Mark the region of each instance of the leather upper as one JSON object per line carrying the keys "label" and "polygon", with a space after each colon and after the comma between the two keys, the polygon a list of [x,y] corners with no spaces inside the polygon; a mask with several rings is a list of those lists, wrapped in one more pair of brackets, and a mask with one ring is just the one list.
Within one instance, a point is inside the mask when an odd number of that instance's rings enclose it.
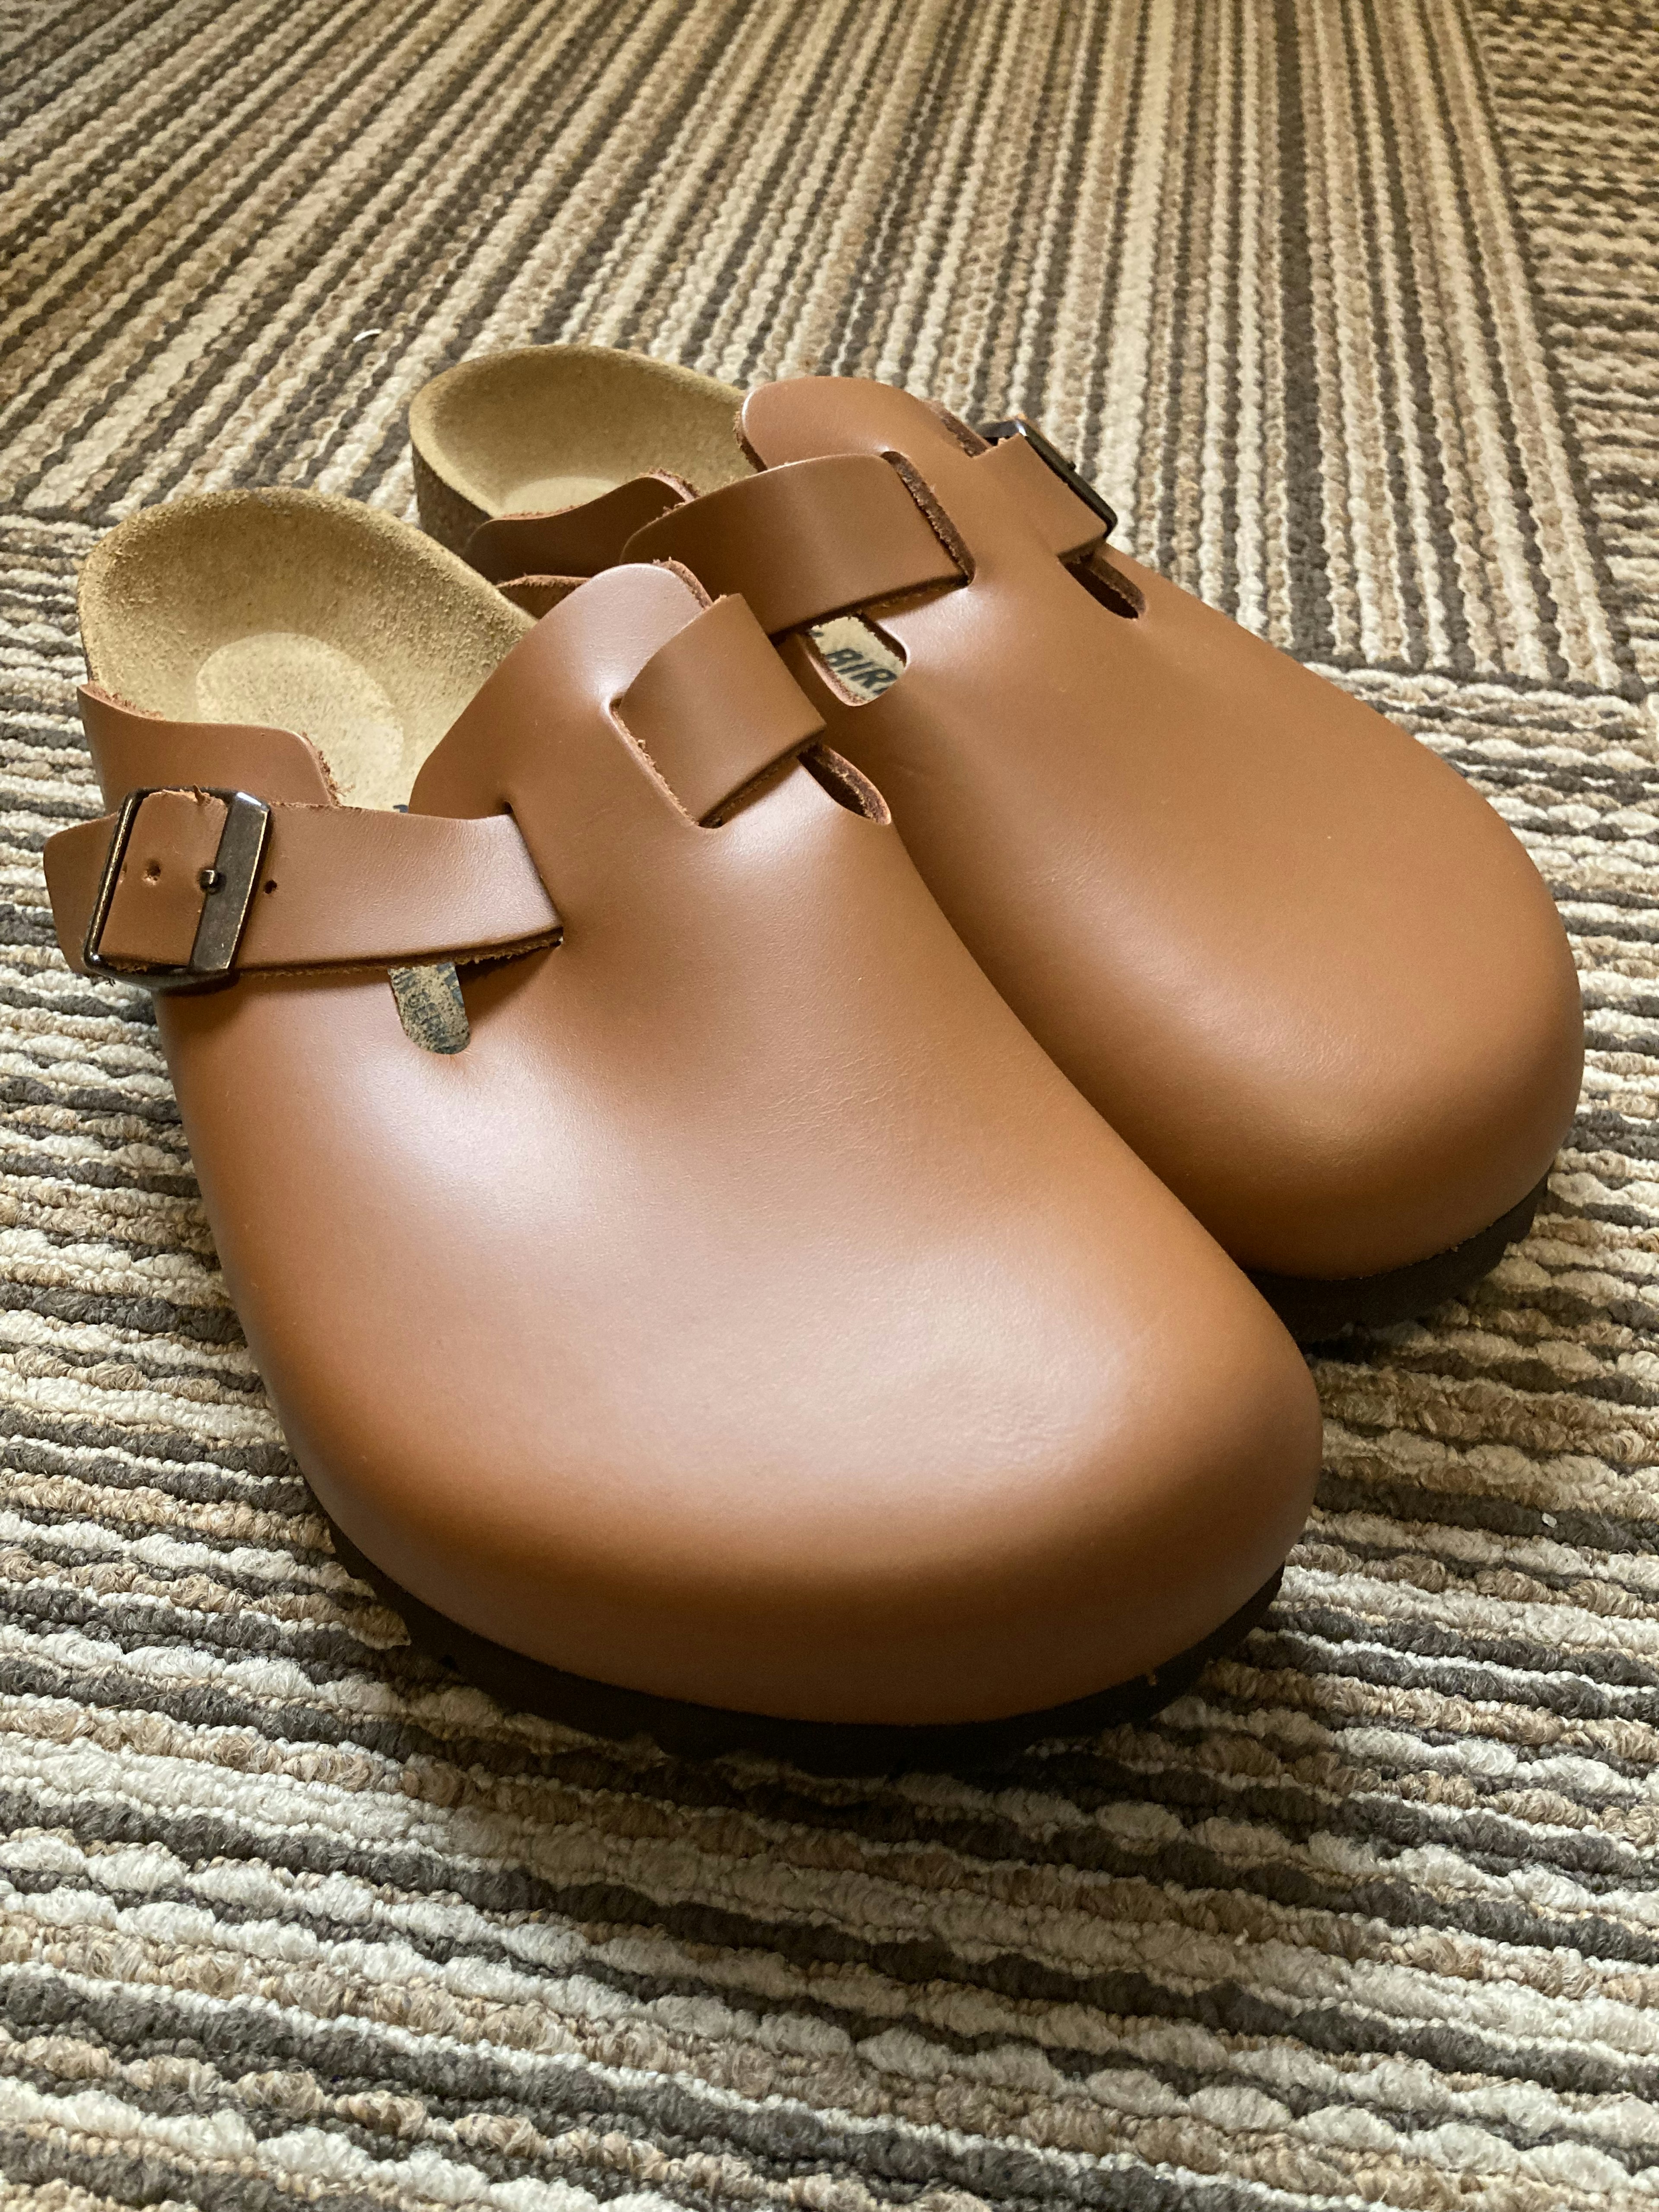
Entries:
{"label": "leather upper", "polygon": [[[622,567],[571,593],[507,655],[421,770],[408,817],[379,817],[378,838],[489,839],[506,881],[531,869],[561,940],[465,969],[467,1048],[427,1053],[404,1034],[386,977],[343,959],[361,922],[349,866],[307,886],[334,969],[241,967],[225,988],[158,1000],[160,1028],[226,1279],[295,1452],[329,1512],[364,1553],[415,1596],[493,1640],[578,1674],[676,1698],[802,1719],[948,1722],[1043,1708],[1153,1668],[1215,1627],[1269,1577],[1300,1528],[1318,1461],[1318,1412],[1304,1367],[1268,1310],[1207,1237],[1037,1048],[946,925],[893,831],[855,776],[809,748],[816,720],[740,608],[713,605],[671,568]],[[307,775],[305,741],[279,732],[154,722],[93,697],[108,800],[159,782],[171,805],[131,854],[183,866],[208,848],[198,789],[234,789],[313,811],[345,844],[358,834]],[[49,859],[66,950],[85,925],[80,848]],[[428,872],[465,908],[465,866]]]}
{"label": "leather upper", "polygon": [[[866,380],[808,378],[760,387],[743,406],[741,436],[764,472],[665,512],[629,540],[629,557],[682,560],[713,591],[744,593],[822,714],[835,745],[878,782],[927,884],[1008,1004],[1107,1119],[1245,1266],[1285,1274],[1340,1279],[1382,1273],[1455,1245],[1507,1212],[1546,1173],[1572,1115],[1582,1071],[1582,1011],[1565,932],[1532,861],[1492,808],[1429,750],[1352,698],[1102,542],[1102,522],[1019,441],[991,447],[914,398]],[[830,678],[809,635],[814,623],[860,611],[904,656],[904,674],[877,698],[852,698]]]}

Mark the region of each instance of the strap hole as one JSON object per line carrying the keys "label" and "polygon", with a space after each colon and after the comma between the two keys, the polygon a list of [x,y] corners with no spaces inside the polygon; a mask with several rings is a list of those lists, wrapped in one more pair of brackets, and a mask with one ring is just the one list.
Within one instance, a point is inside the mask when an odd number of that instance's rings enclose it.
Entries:
{"label": "strap hole", "polygon": [[264,891],[267,894],[273,893],[277,890],[277,884],[274,878],[265,882],[263,887]]}
{"label": "strap hole", "polygon": [[890,812],[878,789],[847,759],[821,742],[807,748],[800,756],[800,763],[837,804],[869,820],[884,824],[890,824]]}
{"label": "strap hole", "polygon": [[1062,563],[1066,572],[1110,613],[1121,618],[1134,620],[1145,614],[1145,598],[1139,587],[1111,562],[1109,548],[1103,545],[1094,548],[1077,561]]}
{"label": "strap hole", "polygon": [[878,697],[902,678],[905,667],[902,654],[868,623],[855,615],[836,617],[811,629],[809,635],[822,671],[844,704],[864,705]]}
{"label": "strap hole", "polygon": [[151,882],[158,881],[161,873],[161,863],[157,860],[151,859],[146,865],[144,872],[146,880]]}

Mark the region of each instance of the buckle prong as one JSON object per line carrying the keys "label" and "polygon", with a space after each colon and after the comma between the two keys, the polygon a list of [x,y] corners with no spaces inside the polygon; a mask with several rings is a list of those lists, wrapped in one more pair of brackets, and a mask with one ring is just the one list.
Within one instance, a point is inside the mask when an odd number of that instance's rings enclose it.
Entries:
{"label": "buckle prong", "polygon": [[232,969],[256,888],[270,828],[270,807],[246,792],[221,787],[192,787],[224,803],[226,813],[213,863],[198,871],[196,882],[203,895],[203,906],[188,959],[183,965],[129,966],[114,963],[103,956],[101,943],[139,811],[147,799],[185,787],[160,786],[129,791],[119,808],[82,949],[82,963],[89,972],[112,976],[159,992],[200,988],[223,979]]}
{"label": "buckle prong", "polygon": [[1066,455],[1029,419],[1019,415],[981,427],[979,434],[994,446],[1016,437],[1024,441],[1056,476],[1103,524],[1105,535],[1109,538],[1118,522],[1117,513]]}

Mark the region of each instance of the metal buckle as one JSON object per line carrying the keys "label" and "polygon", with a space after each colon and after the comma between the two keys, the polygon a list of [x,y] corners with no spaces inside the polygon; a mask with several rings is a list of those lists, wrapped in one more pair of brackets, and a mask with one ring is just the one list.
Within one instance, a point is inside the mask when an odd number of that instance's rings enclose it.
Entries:
{"label": "metal buckle", "polygon": [[993,445],[1017,437],[1024,440],[1043,462],[1103,523],[1109,538],[1117,524],[1118,515],[1106,500],[1036,425],[1021,415],[981,427],[979,434]]}
{"label": "metal buckle", "polygon": [[[218,787],[163,786],[131,791],[122,801],[82,951],[87,970],[136,983],[155,992],[198,988],[222,980],[231,969],[254,894],[269,831],[270,809],[266,803],[245,792]],[[188,961],[182,966],[130,967],[114,964],[104,957],[100,945],[137,817],[145,800],[162,792],[198,787],[226,804],[226,816],[212,866],[199,872],[203,906]]]}

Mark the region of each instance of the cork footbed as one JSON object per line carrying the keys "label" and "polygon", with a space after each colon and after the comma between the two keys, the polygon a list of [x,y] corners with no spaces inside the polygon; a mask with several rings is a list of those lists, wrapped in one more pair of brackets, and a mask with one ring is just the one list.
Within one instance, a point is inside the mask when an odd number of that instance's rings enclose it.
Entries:
{"label": "cork footbed", "polygon": [[422,762],[531,621],[455,556],[399,519],[339,497],[278,489],[192,495],[136,514],[96,545],[82,569],[79,599],[82,632],[92,680],[130,706],[173,720],[252,724],[297,731],[322,753],[343,804],[386,808],[405,803]]}
{"label": "cork footbed", "polygon": [[712,379],[641,356],[597,347],[549,346],[498,354],[461,363],[426,385],[410,406],[410,437],[427,467],[479,518],[506,514],[543,513],[580,505],[639,475],[667,470],[704,492],[750,473],[733,428],[742,393]]}
{"label": "cork footbed", "polygon": [[[752,473],[735,432],[742,393],[708,377],[638,354],[598,347],[553,345],[501,353],[462,362],[427,384],[410,404],[410,426],[423,523],[441,541],[460,553],[482,521],[504,514],[551,513],[583,504],[642,474],[667,471],[702,494]],[[902,673],[903,660],[891,643],[856,617],[842,617],[813,631],[830,680],[853,702],[879,696]]]}

